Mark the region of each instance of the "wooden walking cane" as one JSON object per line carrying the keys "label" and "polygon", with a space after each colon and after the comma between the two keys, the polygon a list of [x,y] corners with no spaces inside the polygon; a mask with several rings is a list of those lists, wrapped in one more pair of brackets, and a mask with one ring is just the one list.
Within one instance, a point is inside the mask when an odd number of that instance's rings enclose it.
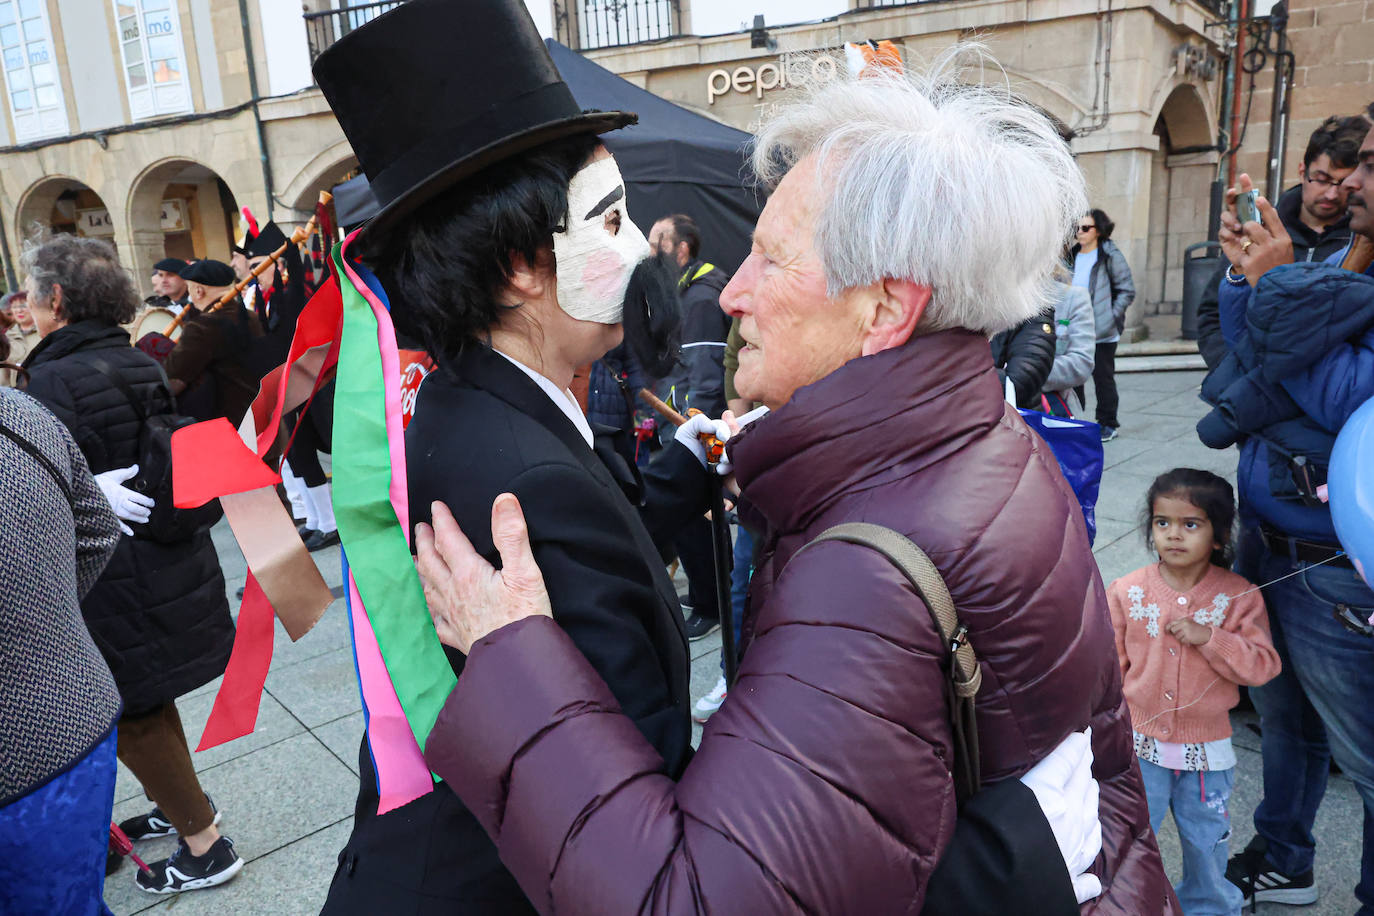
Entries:
{"label": "wooden walking cane", "polygon": [[[725,517],[723,479],[713,471],[723,456],[724,443],[714,435],[700,434],[700,438],[706,450],[710,488],[712,548],[716,598],[721,625],[722,653],[727,687],[734,683],[737,671],[737,654],[729,589],[730,562],[732,551],[727,521]],[[688,417],[684,417],[647,389],[640,389],[640,396],[674,426],[681,426],[691,416],[702,413],[696,409],[689,410]]]}
{"label": "wooden walking cane", "polygon": [[[305,225],[297,228],[288,240],[276,250],[268,255],[247,277],[237,283],[215,303],[205,310],[207,314],[227,305],[239,296],[248,285],[275,263],[286,251],[289,245],[299,245],[313,234],[318,215],[318,211],[313,214]],[[181,325],[191,307],[189,306],[181,311],[163,333],[167,337]],[[332,193],[321,190],[319,197],[319,204],[325,207],[332,199]]]}

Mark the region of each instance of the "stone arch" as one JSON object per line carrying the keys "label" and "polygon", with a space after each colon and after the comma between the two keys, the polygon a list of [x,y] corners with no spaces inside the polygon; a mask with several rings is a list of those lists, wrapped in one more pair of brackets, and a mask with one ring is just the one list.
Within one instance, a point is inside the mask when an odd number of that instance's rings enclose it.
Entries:
{"label": "stone arch", "polygon": [[67,175],[58,174],[45,176],[25,190],[19,199],[15,214],[15,225],[21,238],[26,237],[35,224],[53,232],[68,232],[85,236],[103,238],[114,243],[121,214],[110,208],[108,204],[94,188],[77,178]]}
{"label": "stone arch", "polygon": [[1163,125],[1164,131],[1161,135],[1174,149],[1202,147],[1214,145],[1216,141],[1216,120],[1207,96],[1193,83],[1178,80],[1177,76],[1171,76],[1156,91],[1153,124]]}
{"label": "stone arch", "polygon": [[1155,90],[1153,130],[1160,142],[1151,155],[1149,192],[1147,257],[1142,276],[1137,278],[1138,299],[1152,314],[1174,314],[1181,310],[1184,266],[1188,246],[1206,241],[1208,233],[1210,186],[1215,176],[1219,153],[1215,149],[1217,125],[1209,98],[1198,86],[1170,73]]}
{"label": "stone arch", "polygon": [[[150,165],[131,182],[127,205],[127,229],[133,250],[128,261],[140,278],[151,274],[152,264],[164,257],[229,259],[236,234],[238,207],[232,190],[216,171],[194,160],[185,158],[167,158]],[[164,200],[181,202],[164,209]]]}
{"label": "stone arch", "polygon": [[358,169],[359,165],[357,158],[347,140],[340,140],[312,157],[285,186],[278,199],[286,203],[299,214],[309,214],[313,212],[320,191],[329,190]]}

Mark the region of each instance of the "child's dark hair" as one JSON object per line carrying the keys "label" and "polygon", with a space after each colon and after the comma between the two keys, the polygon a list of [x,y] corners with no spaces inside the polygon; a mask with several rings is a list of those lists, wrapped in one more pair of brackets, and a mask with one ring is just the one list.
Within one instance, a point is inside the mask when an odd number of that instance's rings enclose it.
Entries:
{"label": "child's dark hair", "polygon": [[1233,532],[1236,509],[1234,491],[1230,483],[1220,476],[1204,470],[1189,468],[1175,468],[1157,477],[1148,490],[1142,521],[1147,547],[1153,548],[1152,522],[1155,500],[1160,497],[1172,497],[1184,499],[1203,510],[1213,528],[1213,537],[1219,546],[1212,551],[1211,564],[1227,569],[1231,567],[1234,553]]}

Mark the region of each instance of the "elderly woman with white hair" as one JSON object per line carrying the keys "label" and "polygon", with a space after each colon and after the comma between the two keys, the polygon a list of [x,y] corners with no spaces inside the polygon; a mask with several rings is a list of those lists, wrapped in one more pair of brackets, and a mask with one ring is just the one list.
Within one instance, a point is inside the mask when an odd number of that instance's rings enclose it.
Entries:
{"label": "elderly woman with white hair", "polygon": [[[517,500],[503,494],[492,508],[492,534],[504,567],[498,573],[475,553],[441,504],[417,535],[422,575],[440,638],[469,658],[427,744],[426,760],[480,819],[531,902],[543,913],[786,913],[993,912],[971,900],[927,899],[927,885],[961,813],[952,768],[958,753],[945,694],[948,649],[917,592],[892,562],[865,545],[813,539],[838,523],[867,522],[898,531],[925,550],[940,572],[982,667],[976,715],[983,787],[1014,781],[1071,734],[1091,727],[1103,847],[1091,870],[1103,887],[1083,912],[1152,916],[1177,911],[1152,833],[1131,739],[1107,605],[1080,511],[1049,450],[1004,402],[986,339],[1046,307],[1049,275],[1072,219],[1086,208],[1081,175],[1047,119],[1002,91],[961,85],[946,74],[925,79],[891,75],[834,83],[779,111],[758,137],[754,168],[775,189],[758,223],[751,254],[720,297],[745,339],[735,383],[741,395],[772,408],[728,443],[742,505],[766,540],[752,584],[739,679],[706,729],[699,750],[677,783],[551,615]],[[1019,902],[1000,912],[1022,912],[1040,902],[1028,886]],[[968,885],[1000,877],[968,862]]]}

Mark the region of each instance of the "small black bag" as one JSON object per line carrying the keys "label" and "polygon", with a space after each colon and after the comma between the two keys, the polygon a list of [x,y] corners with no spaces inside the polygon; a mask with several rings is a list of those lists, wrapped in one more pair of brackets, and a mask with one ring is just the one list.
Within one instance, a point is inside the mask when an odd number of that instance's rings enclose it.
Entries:
{"label": "small black bag", "polygon": [[159,365],[163,388],[171,406],[167,412],[150,416],[144,404],[111,366],[99,357],[87,361],[122,393],[140,420],[138,451],[139,473],[124,485],[156,500],[147,523],[127,523],[136,536],[162,543],[174,543],[188,540],[198,532],[215,524],[223,514],[218,500],[213,500],[200,507],[186,509],[174,507],[173,500],[171,437],[176,430],[200,422],[194,418],[176,413],[176,402]]}

